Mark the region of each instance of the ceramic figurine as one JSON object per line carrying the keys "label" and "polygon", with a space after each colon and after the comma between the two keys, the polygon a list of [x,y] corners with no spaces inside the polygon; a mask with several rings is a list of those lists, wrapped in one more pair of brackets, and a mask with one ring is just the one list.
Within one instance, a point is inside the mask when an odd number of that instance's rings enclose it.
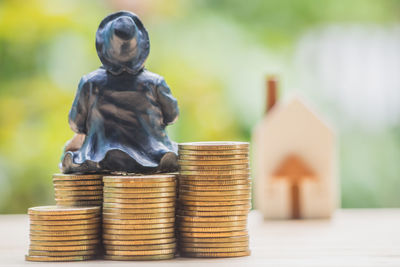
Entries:
{"label": "ceramic figurine", "polygon": [[69,114],[69,122],[71,129],[77,134],[67,143],[61,164],[62,173],[96,173],[119,172],[138,173],[167,172],[177,170],[177,145],[170,140],[165,131],[166,126],[175,122],[179,113],[176,99],[172,95],[170,89],[162,77],[145,69],[144,64],[149,54],[150,47],[148,34],[142,23],[134,13],[122,11],[107,16],[100,24],[96,34],[96,49],[102,64],[100,68],[87,75],[83,76],[79,84],[76,96]]}

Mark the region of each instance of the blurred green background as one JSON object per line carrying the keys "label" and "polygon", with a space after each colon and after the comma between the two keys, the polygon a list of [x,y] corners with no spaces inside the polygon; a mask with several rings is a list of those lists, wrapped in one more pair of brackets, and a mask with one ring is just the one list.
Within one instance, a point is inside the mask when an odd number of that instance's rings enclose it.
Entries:
{"label": "blurred green background", "polygon": [[324,0],[290,0],[216,1],[142,0],[93,1],[63,0],[0,0],[0,213],[22,213],[31,206],[54,203],[51,176],[56,172],[64,143],[74,135],[67,124],[67,117],[80,77],[99,67],[100,63],[95,50],[95,32],[101,19],[111,12],[124,9],[138,13],[147,28],[151,41],[151,54],[145,67],[165,77],[180,105],[181,115],[177,123],[169,128],[170,136],[177,141],[232,140],[250,140],[252,129],[264,114],[265,74],[276,74],[280,77],[281,97],[295,93],[303,96],[335,128],[339,138],[338,144],[342,200],[342,207],[400,207],[400,201],[400,0]]}

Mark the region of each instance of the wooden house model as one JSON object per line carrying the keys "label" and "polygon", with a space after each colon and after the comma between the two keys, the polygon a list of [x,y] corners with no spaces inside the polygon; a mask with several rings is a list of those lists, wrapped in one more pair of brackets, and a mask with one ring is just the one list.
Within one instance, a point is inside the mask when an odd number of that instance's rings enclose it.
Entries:
{"label": "wooden house model", "polygon": [[276,81],[272,79],[268,81],[268,102],[267,114],[256,128],[253,134],[253,146],[255,170],[254,181],[255,207],[263,213],[265,219],[293,219],[329,218],[337,207],[339,194],[336,173],[336,154],[335,135],[330,127],[307,105],[299,97],[294,97],[284,103],[276,103]]}

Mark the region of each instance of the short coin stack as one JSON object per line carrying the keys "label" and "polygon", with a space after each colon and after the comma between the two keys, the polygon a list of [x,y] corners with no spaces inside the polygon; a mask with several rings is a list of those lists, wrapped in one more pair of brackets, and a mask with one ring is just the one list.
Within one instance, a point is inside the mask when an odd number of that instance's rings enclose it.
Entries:
{"label": "short coin stack", "polygon": [[175,217],[176,193],[176,174],[161,174],[157,175],[119,176],[104,176],[103,231],[103,240],[105,251],[105,259],[114,260],[158,260],[174,258],[176,250],[175,227],[174,229]]}
{"label": "short coin stack", "polygon": [[90,174],[86,175],[80,174],[53,174],[53,182],[55,193],[55,198],[57,205],[70,206],[102,206],[103,193],[102,176],[104,175],[98,174]]}
{"label": "short coin stack", "polygon": [[101,245],[101,212],[100,207],[72,207],[50,206],[28,208],[28,213],[30,217],[30,241],[29,252],[26,256],[26,260],[31,261],[76,261],[94,259],[98,252]]}
{"label": "short coin stack", "polygon": [[196,143],[185,143],[179,144],[179,205],[177,214],[179,246],[180,255],[190,257],[234,257],[250,255],[247,227],[247,216],[251,206],[251,183],[249,177],[249,144],[242,142],[198,142]]}

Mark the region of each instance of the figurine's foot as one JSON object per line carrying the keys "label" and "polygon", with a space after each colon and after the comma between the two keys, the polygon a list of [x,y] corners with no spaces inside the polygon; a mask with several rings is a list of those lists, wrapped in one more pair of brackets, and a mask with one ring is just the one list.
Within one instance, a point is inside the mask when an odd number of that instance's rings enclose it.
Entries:
{"label": "figurine's foot", "polygon": [[95,162],[91,161],[86,161],[81,164],[77,164],[73,162],[73,155],[71,152],[67,152],[62,160],[61,171],[66,174],[73,173],[91,173],[104,171],[106,170],[101,170],[99,164]]}
{"label": "figurine's foot", "polygon": [[178,159],[176,154],[172,152],[168,152],[160,159],[159,170],[161,172],[173,172],[178,170],[178,163],[177,161]]}
{"label": "figurine's foot", "polygon": [[72,173],[74,168],[73,168],[75,164],[73,162],[72,153],[68,153],[68,151],[64,156],[64,157],[61,164],[61,169],[62,173],[69,174],[67,173]]}

